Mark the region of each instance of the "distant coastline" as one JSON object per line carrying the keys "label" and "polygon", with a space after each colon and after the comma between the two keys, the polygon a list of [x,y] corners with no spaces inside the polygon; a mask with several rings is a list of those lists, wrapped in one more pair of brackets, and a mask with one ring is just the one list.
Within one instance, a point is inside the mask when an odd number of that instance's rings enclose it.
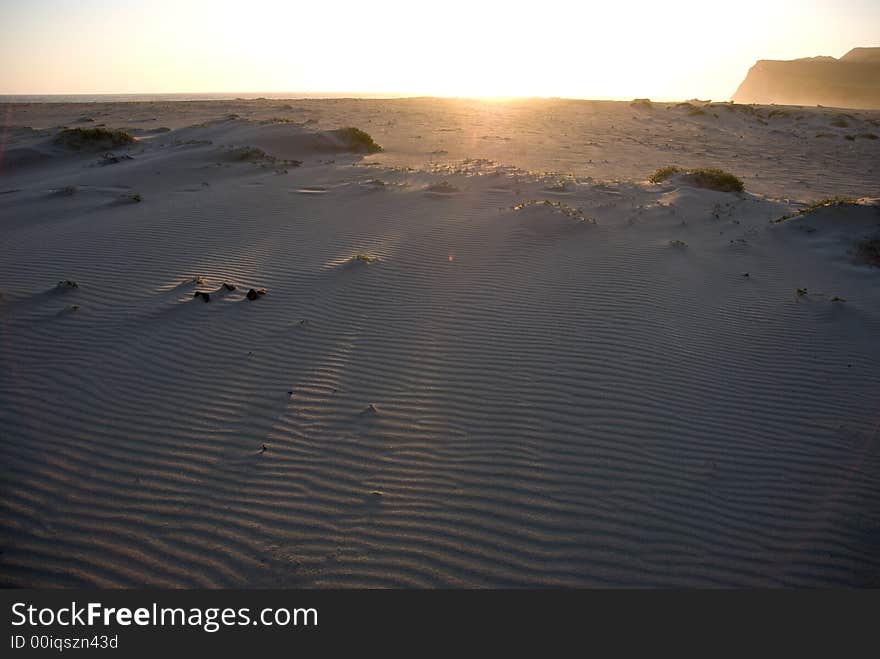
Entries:
{"label": "distant coastline", "polygon": [[423,96],[419,94],[387,93],[377,92],[368,93],[348,92],[266,92],[244,93],[219,93],[140,93],[118,94],[109,93],[93,94],[0,94],[0,103],[103,103],[126,102],[156,102],[234,100],[240,99],[247,100],[270,99],[274,100],[289,99],[337,99],[345,98],[382,99],[405,98]]}

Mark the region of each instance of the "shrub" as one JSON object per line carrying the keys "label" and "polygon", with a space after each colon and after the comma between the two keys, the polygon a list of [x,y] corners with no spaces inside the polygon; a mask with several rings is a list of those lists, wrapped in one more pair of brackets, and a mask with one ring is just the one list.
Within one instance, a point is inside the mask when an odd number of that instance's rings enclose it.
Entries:
{"label": "shrub", "polygon": [[345,139],[353,152],[375,153],[381,151],[382,147],[376,143],[370,135],[363,130],[353,127],[348,127],[340,130],[341,136]]}
{"label": "shrub", "polygon": [[798,211],[799,214],[805,214],[822,207],[831,206],[850,205],[855,203],[855,200],[851,198],[839,197],[831,197],[819,200]]}
{"label": "shrub", "polygon": [[823,207],[855,204],[855,200],[851,198],[839,197],[831,197],[816,201],[800,209],[795,213],[783,216],[773,221],[776,223],[780,223],[795,217],[804,215]]}
{"label": "shrub", "polygon": [[734,175],[717,168],[699,168],[685,170],[679,167],[671,165],[659,169],[649,176],[648,180],[652,183],[660,183],[675,175],[682,174],[686,175],[691,183],[697,186],[723,192],[741,192],[745,189],[742,180]]}
{"label": "shrub", "polygon": [[734,175],[717,168],[702,168],[689,170],[688,175],[697,186],[724,192],[743,192],[744,186],[743,181]]}
{"label": "shrub", "polygon": [[250,146],[243,146],[232,149],[230,153],[232,160],[239,161],[257,161],[270,160],[270,157],[261,148]]}
{"label": "shrub", "polygon": [[676,166],[669,165],[656,170],[648,179],[652,183],[660,183],[670,178],[675,175],[683,172],[684,170]]}
{"label": "shrub", "polygon": [[132,144],[136,141],[134,137],[122,130],[96,127],[94,128],[67,128],[62,130],[55,139],[56,143],[76,149],[119,147]]}
{"label": "shrub", "polygon": [[258,122],[262,125],[277,124],[297,124],[300,123],[292,119],[283,117],[272,117]]}
{"label": "shrub", "polygon": [[443,181],[430,185],[425,188],[428,192],[442,193],[446,194],[458,192],[458,188],[450,183],[446,181]]}

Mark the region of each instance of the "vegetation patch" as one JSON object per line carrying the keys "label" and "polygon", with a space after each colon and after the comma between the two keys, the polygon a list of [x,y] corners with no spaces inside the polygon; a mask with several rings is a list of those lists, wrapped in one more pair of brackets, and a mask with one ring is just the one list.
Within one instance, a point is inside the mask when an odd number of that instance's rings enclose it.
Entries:
{"label": "vegetation patch", "polygon": [[699,187],[724,192],[744,192],[744,184],[742,180],[730,173],[717,168],[700,168],[688,170],[687,175],[693,183]]}
{"label": "vegetation patch", "polygon": [[287,160],[279,159],[254,146],[233,147],[230,151],[230,156],[233,161],[240,162],[250,162],[264,166],[274,166],[278,168],[283,172],[285,167],[297,167],[301,165],[303,161],[295,160]]}
{"label": "vegetation patch", "polygon": [[269,124],[296,124],[300,123],[295,120],[289,118],[281,117],[275,117],[260,121],[259,123],[264,125]]}
{"label": "vegetation patch", "polygon": [[823,207],[835,206],[856,205],[856,200],[852,198],[838,197],[831,197],[816,201],[801,209],[794,213],[783,216],[772,222],[776,223],[780,223],[792,218],[804,215]]}
{"label": "vegetation patch", "polygon": [[670,165],[658,169],[648,177],[649,182],[654,183],[660,183],[667,180],[673,176],[685,172],[681,167]]}
{"label": "vegetation patch", "polygon": [[268,160],[272,160],[274,159],[259,147],[245,146],[232,149],[230,153],[232,160],[237,161],[258,162]]}
{"label": "vegetation patch", "polygon": [[64,128],[55,139],[55,143],[78,150],[85,149],[101,149],[121,147],[135,143],[135,137],[122,130],[97,127],[93,128]]}
{"label": "vegetation patch", "polygon": [[426,187],[426,191],[430,192],[448,194],[458,192],[458,188],[447,181],[443,181],[438,183],[430,185]]}
{"label": "vegetation patch", "polygon": [[734,175],[717,168],[705,168],[683,169],[672,164],[658,169],[648,177],[650,183],[659,183],[667,180],[673,176],[680,174],[686,176],[689,182],[698,187],[724,192],[744,192],[744,186],[743,181]]}
{"label": "vegetation patch", "polygon": [[364,131],[355,127],[347,127],[338,131],[345,140],[352,151],[356,153],[375,153],[381,151],[382,147],[376,143],[372,137]]}

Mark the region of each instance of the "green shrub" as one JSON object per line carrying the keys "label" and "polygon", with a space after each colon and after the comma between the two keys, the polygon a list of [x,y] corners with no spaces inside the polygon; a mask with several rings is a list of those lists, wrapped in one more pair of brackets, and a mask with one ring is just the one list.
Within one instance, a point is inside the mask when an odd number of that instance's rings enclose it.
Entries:
{"label": "green shrub", "polygon": [[702,187],[724,192],[744,192],[744,186],[743,181],[734,175],[717,168],[701,168],[697,169],[688,170],[687,174],[698,187]]}
{"label": "green shrub", "polygon": [[348,127],[338,131],[346,141],[353,152],[360,153],[375,153],[381,151],[382,147],[376,143],[370,135],[363,130],[353,127]]}
{"label": "green shrub", "polygon": [[675,175],[683,172],[684,170],[676,166],[669,165],[656,170],[648,179],[652,183],[660,183],[670,178]]}
{"label": "green shrub", "polygon": [[839,197],[824,198],[813,203],[798,211],[799,214],[805,214],[822,207],[831,206],[850,205],[855,203],[855,199],[851,198]]}
{"label": "green shrub", "polygon": [[686,175],[691,183],[699,187],[725,192],[741,192],[745,189],[742,180],[734,175],[717,168],[699,168],[685,170],[679,167],[671,165],[659,169],[649,176],[648,180],[652,183],[660,183],[675,175],[682,174]]}
{"label": "green shrub", "polygon": [[93,148],[114,148],[132,144],[137,140],[131,135],[123,130],[95,127],[97,128],[67,128],[62,130],[55,139],[56,143],[76,149]]}
{"label": "green shrub", "polygon": [[855,200],[851,198],[839,197],[826,198],[816,201],[800,209],[795,213],[786,215],[775,220],[774,223],[780,223],[795,217],[804,215],[823,207],[833,206],[848,205],[854,204]]}

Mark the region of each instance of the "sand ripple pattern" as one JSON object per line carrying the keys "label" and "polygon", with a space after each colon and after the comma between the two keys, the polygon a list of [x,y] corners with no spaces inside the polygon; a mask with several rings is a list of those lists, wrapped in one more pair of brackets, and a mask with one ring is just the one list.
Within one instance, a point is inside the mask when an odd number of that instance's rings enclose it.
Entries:
{"label": "sand ripple pattern", "polygon": [[[386,190],[365,190],[358,168],[340,168],[321,175],[254,172],[198,193],[145,196],[144,203],[69,218],[36,193],[21,203],[0,239],[0,413],[2,580],[11,585],[132,587],[139,586],[855,586],[876,584],[880,569],[880,451],[878,443],[880,301],[875,272],[826,262],[799,237],[767,222],[775,207],[750,199],[737,201],[729,219],[712,217],[713,198],[686,216],[657,201],[661,192],[632,184],[609,190],[576,184],[565,201],[596,221],[579,224],[547,203],[515,209],[517,201],[548,197],[541,183],[458,176],[455,195],[425,196],[426,175],[370,170],[390,182]],[[794,293],[800,285],[845,296],[845,306]],[[267,295],[252,302],[243,296],[250,287],[266,287]],[[51,288],[60,279],[76,280],[80,287],[62,292]],[[212,292],[209,305],[191,297],[196,289]]]}

